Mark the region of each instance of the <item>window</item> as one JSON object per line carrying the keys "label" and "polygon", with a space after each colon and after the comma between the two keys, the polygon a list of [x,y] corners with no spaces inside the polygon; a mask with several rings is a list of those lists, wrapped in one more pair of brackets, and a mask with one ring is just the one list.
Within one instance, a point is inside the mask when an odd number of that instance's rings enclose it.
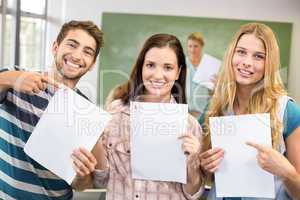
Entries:
{"label": "window", "polygon": [[45,13],[46,0],[22,0],[21,3],[21,10],[22,12],[33,13],[40,15],[44,15]]}
{"label": "window", "polygon": [[0,57],[1,65],[18,65],[33,69],[34,70],[40,70],[44,69],[45,57],[45,40],[47,12],[47,0],[1,0],[1,32],[5,34],[1,38],[1,56]]}
{"label": "window", "polygon": [[14,56],[14,39],[13,35],[14,31],[14,27],[12,26],[13,22],[12,12],[13,2],[12,0],[0,0],[1,4],[0,9],[0,17],[1,15],[0,28],[1,33],[0,42],[1,46],[0,47],[0,62],[1,66],[13,65],[14,64],[13,60],[14,60],[13,54]]}
{"label": "window", "polygon": [[12,25],[13,24],[13,20],[12,15],[6,15],[5,18],[6,24],[5,22],[4,32],[3,42],[4,47],[2,48],[3,50],[3,65],[6,66],[10,66],[14,65],[14,29]]}

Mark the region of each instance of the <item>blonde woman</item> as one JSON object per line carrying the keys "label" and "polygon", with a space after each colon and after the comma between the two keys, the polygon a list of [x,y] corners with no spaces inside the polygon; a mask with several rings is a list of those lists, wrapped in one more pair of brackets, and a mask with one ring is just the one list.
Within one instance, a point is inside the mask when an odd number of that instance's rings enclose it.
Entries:
{"label": "blonde woman", "polygon": [[[269,148],[255,143],[247,143],[257,150],[257,161],[261,168],[275,176],[275,182],[276,200],[296,199],[300,199],[300,156],[296,154],[300,153],[300,108],[293,100],[286,96],[285,90],[278,72],[280,64],[279,51],[278,45],[274,34],[270,28],[263,24],[255,23],[251,23],[242,26],[235,35],[224,57],[224,65],[218,80],[213,97],[206,113],[200,117],[199,122],[206,127],[205,130],[207,134],[206,141],[207,150],[199,156],[201,167],[207,172],[212,173],[216,172],[226,153],[220,148],[211,149],[210,140],[208,118],[214,116],[235,115],[255,113],[270,113],[271,120],[272,142],[273,148]],[[214,186],[209,195],[209,199],[222,199],[216,197]],[[233,199],[257,199],[259,198],[241,198]],[[227,200],[232,198],[223,198]]]}

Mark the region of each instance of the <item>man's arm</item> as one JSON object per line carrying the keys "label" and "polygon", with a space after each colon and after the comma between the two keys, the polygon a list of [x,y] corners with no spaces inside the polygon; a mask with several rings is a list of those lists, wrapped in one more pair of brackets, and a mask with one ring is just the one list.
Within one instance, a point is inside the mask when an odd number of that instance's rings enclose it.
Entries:
{"label": "man's arm", "polygon": [[12,88],[14,88],[14,86],[17,82],[18,78],[23,72],[17,71],[13,71],[3,70],[0,74],[0,92],[4,92],[9,89]]}
{"label": "man's arm", "polygon": [[1,67],[0,70],[0,103],[1,105],[6,97],[6,91],[9,89],[9,85],[8,81],[9,82],[7,78],[6,79],[7,74],[5,73],[10,69],[6,67]]}
{"label": "man's arm", "polygon": [[6,91],[11,88],[15,89],[17,91],[27,93],[32,95],[40,92],[41,91],[46,89],[48,83],[49,84],[50,84],[57,88],[59,87],[58,83],[57,83],[53,80],[47,76],[43,75],[39,73],[20,71],[3,71],[1,72],[0,73],[0,93],[2,93]]}

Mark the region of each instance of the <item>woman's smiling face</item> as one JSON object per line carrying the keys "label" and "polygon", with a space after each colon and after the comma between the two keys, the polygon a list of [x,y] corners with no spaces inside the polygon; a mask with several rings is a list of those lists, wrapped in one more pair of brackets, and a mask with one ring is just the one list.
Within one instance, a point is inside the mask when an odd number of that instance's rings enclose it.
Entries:
{"label": "woman's smiling face", "polygon": [[143,65],[142,72],[142,78],[146,91],[146,95],[153,97],[158,98],[158,101],[162,101],[170,98],[172,88],[175,82],[178,78],[180,73],[180,69],[178,65],[177,58],[175,52],[171,48],[167,47],[159,48],[155,47],[152,48],[146,53]]}
{"label": "woman's smiling face", "polygon": [[238,86],[248,86],[252,85],[255,86],[257,82],[263,79],[265,71],[265,64],[266,52],[264,44],[261,39],[257,38],[254,34],[243,34],[237,44],[232,60],[233,69]]}

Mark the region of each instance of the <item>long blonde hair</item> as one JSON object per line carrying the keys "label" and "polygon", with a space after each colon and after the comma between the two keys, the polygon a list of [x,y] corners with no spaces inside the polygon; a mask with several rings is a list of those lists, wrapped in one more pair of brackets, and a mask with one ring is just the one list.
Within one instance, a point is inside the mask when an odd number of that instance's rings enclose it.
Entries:
{"label": "long blonde hair", "polygon": [[242,26],[234,36],[224,56],[223,65],[218,78],[214,94],[210,103],[208,111],[205,117],[204,130],[206,132],[205,145],[206,150],[211,147],[209,124],[209,117],[224,115],[227,110],[233,111],[233,106],[236,96],[237,85],[236,84],[235,77],[232,66],[232,60],[236,46],[242,35],[247,34],[253,34],[263,42],[266,52],[264,78],[258,82],[256,87],[252,91],[246,113],[250,114],[257,113],[270,113],[272,138],[272,142],[273,148],[276,148],[279,143],[280,136],[283,126],[277,115],[278,111],[278,101],[279,97],[286,94],[279,72],[280,62],[280,58],[279,49],[276,38],[272,30],[266,25],[259,23],[250,23]]}

